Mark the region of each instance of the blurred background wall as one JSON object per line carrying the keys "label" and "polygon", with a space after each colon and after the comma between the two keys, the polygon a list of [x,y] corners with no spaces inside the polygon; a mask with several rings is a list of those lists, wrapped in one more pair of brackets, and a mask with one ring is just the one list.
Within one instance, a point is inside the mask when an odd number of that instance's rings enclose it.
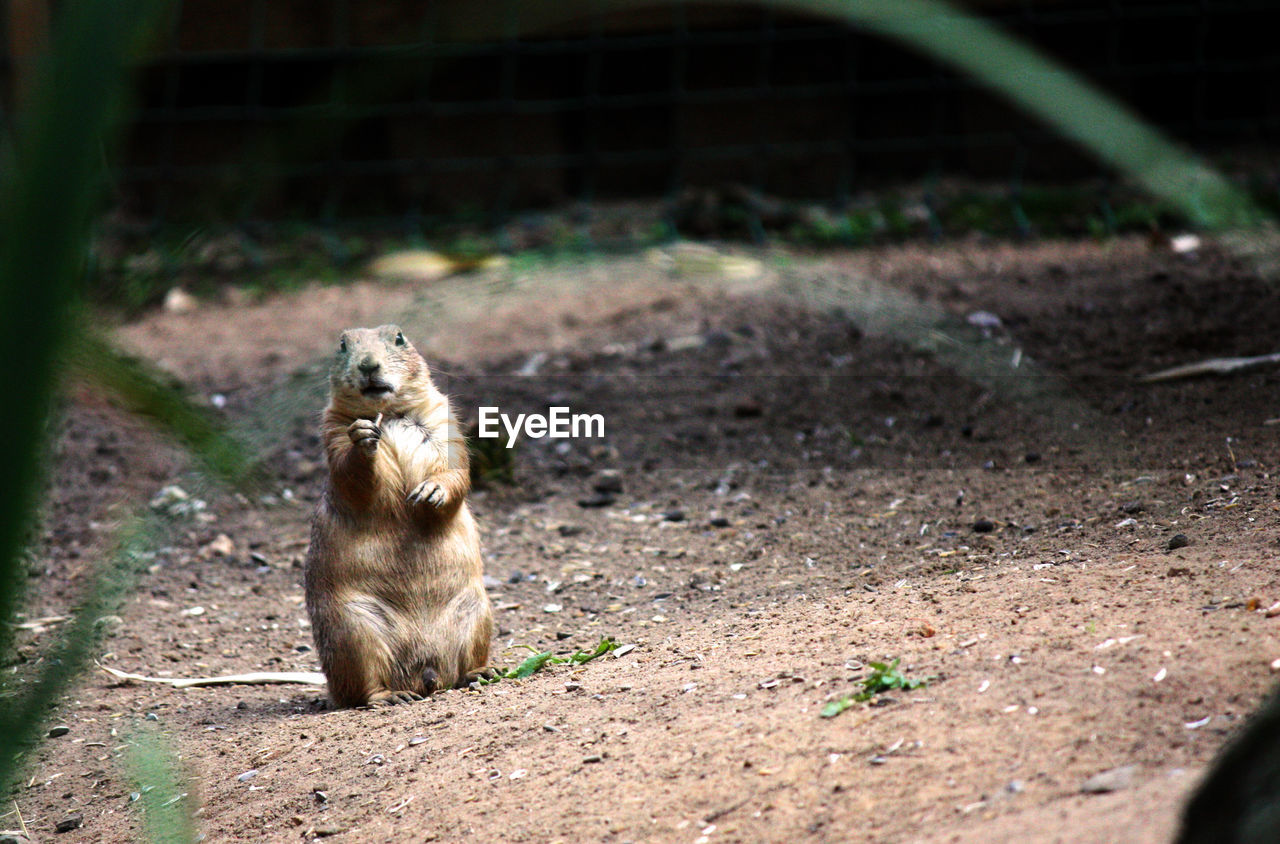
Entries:
{"label": "blurred background wall", "polygon": [[[969,80],[895,43],[845,27],[754,6],[661,5],[619,13],[592,2],[527,3],[466,0],[184,0],[175,3],[165,39],[141,73],[141,111],[131,129],[112,188],[119,212],[137,221],[364,220],[383,218],[502,220],[521,211],[603,201],[678,197],[696,189],[732,186],[764,196],[841,204],[865,191],[952,178],[1018,185],[1107,178],[1091,159]],[[1174,137],[1240,174],[1279,190],[1274,152],[1280,135],[1280,5],[1271,0],[988,0],[970,6],[1096,81]],[[3,18],[5,54],[0,65],[7,116],[57,4],[51,0],[10,0]]]}

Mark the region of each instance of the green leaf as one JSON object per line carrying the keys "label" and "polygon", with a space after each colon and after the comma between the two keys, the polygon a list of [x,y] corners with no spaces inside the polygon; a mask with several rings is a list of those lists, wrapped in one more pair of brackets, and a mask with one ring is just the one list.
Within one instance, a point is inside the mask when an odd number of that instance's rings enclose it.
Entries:
{"label": "green leaf", "polygon": [[819,715],[824,718],[832,718],[842,713],[853,706],[857,701],[854,695],[830,702],[824,706]]}
{"label": "green leaf", "polygon": [[543,669],[549,661],[553,660],[552,652],[540,652],[526,659],[516,668],[504,675],[505,679],[524,679]]}
{"label": "green leaf", "polygon": [[616,650],[619,646],[617,642],[606,636],[602,638],[594,651],[590,652],[579,651],[568,658],[568,662],[575,664],[583,664],[604,655]]}

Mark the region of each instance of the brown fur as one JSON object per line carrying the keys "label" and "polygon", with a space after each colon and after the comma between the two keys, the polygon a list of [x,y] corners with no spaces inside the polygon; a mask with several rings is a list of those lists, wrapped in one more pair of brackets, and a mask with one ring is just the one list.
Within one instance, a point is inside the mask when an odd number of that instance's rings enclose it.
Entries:
{"label": "brown fur", "polygon": [[330,400],[321,427],[329,470],[329,485],[315,513],[305,575],[306,600],[318,652],[333,703],[341,707],[412,700],[461,683],[487,666],[493,625],[490,604],[483,585],[478,531],[465,500],[470,485],[467,449],[447,399],[433,384],[426,363],[396,326],[345,330],[330,374]]}

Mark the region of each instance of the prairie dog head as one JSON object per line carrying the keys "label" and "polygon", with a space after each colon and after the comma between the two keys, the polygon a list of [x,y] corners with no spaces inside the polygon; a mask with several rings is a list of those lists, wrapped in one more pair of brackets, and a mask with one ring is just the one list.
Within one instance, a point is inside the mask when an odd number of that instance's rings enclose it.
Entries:
{"label": "prairie dog head", "polygon": [[351,328],[341,333],[330,373],[331,396],[333,403],[354,416],[371,416],[377,413],[397,414],[423,403],[437,394],[426,363],[396,324],[371,328]]}

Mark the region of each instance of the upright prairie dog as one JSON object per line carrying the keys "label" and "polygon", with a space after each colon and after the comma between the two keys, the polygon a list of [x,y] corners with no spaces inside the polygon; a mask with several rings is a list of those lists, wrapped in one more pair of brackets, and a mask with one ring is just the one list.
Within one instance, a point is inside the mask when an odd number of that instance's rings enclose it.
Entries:
{"label": "upright prairie dog", "polygon": [[464,682],[487,666],[493,626],[491,607],[483,583],[478,531],[465,499],[470,487],[468,451],[447,399],[433,383],[426,363],[396,325],[343,331],[330,374],[330,400],[321,425],[330,483],[315,512],[305,574],[306,601],[317,649],[333,703],[340,707],[407,702]]}

